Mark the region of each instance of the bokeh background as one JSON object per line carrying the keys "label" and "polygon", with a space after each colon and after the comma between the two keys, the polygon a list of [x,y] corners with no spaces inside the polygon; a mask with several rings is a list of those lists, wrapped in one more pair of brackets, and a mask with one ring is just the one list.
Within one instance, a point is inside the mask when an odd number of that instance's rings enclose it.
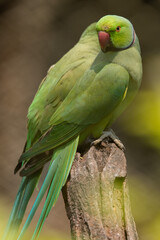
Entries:
{"label": "bokeh background", "polygon": [[[160,183],[160,26],[160,0],[116,0],[36,0],[0,0],[0,237],[2,233],[10,212],[20,181],[20,176],[13,174],[13,170],[22,151],[26,137],[26,120],[27,110],[31,102],[40,82],[45,75],[49,67],[53,64],[77,42],[83,30],[91,23],[96,21],[101,17],[108,14],[116,14],[126,17],[132,21],[140,40],[142,52],[144,72],[143,80],[140,91],[135,100],[115,124],[113,128],[126,147],[126,152],[128,164],[128,175],[132,207],[134,217],[136,222],[140,240],[160,240]],[[61,195],[58,202],[47,219],[46,223],[43,229],[40,239],[70,239],[69,223],[65,213],[64,204]],[[32,203],[28,206],[31,207]],[[37,216],[34,221],[39,217]]]}

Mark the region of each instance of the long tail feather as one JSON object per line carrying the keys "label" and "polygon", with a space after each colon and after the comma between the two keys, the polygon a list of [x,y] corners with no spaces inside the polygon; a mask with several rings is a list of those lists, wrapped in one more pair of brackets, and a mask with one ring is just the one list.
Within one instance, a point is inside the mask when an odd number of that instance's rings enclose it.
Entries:
{"label": "long tail feather", "polygon": [[27,177],[23,177],[21,182],[19,190],[17,194],[16,198],[11,214],[6,228],[3,236],[2,240],[15,240],[18,232],[19,227],[21,223],[27,206],[30,198],[36,186],[40,176],[42,170],[39,170],[37,173],[31,176]]}
{"label": "long tail feather", "polygon": [[33,206],[27,219],[24,225],[18,238],[18,240],[22,239],[22,238],[34,216],[35,213],[42,199],[48,188],[53,177],[53,173],[54,175],[56,168],[56,166],[55,161],[54,163],[52,158],[51,163],[51,164],[48,172],[43,184],[35,201]]}
{"label": "long tail feather", "polygon": [[32,239],[37,239],[44,223],[46,218],[48,215],[53,205],[55,204],[58,197],[60,193],[62,187],[65,183],[71,168],[77,148],[78,144],[79,137],[77,137],[64,145],[57,148],[54,152],[48,172],[48,173],[42,186],[35,202],[28,217],[18,238],[18,240],[21,240],[31,221],[47,189],[49,189],[43,209],[37,225],[34,233]]}

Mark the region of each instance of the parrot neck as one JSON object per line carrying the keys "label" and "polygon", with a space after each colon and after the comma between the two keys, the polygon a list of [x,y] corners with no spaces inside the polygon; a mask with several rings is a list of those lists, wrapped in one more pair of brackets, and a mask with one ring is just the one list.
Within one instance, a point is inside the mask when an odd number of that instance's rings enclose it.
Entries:
{"label": "parrot neck", "polygon": [[117,48],[117,50],[125,50],[131,47],[135,42],[136,38],[136,34],[133,28],[133,38],[131,43],[127,46],[123,48]]}
{"label": "parrot neck", "polygon": [[136,34],[134,30],[133,31],[133,39],[131,43],[127,48],[131,47],[135,42],[136,36]]}

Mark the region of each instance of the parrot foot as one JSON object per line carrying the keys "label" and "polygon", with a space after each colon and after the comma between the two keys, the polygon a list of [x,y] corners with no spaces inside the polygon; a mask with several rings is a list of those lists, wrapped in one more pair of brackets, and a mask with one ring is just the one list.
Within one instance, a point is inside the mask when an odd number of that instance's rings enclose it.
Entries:
{"label": "parrot foot", "polygon": [[109,131],[104,131],[100,138],[99,138],[92,142],[92,146],[93,144],[94,146],[102,142],[104,139],[109,137],[121,150],[125,151],[125,148],[123,144],[118,137],[117,135],[116,137],[116,135],[112,129],[107,130]]}

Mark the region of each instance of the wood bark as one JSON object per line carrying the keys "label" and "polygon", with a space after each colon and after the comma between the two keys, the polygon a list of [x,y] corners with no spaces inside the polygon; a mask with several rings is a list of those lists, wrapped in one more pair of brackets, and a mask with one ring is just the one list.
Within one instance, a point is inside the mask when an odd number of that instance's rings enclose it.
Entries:
{"label": "wood bark", "polygon": [[77,153],[67,182],[62,191],[66,209],[67,215],[70,221],[72,240],[138,240],[138,237],[130,206],[127,178],[126,160],[124,152],[117,147],[114,143],[103,141],[99,146],[85,146]]}

